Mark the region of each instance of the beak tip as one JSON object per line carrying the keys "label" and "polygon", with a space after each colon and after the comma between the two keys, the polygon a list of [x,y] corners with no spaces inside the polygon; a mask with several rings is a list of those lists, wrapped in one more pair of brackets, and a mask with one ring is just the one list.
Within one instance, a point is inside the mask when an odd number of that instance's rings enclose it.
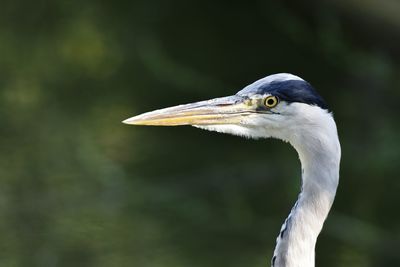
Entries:
{"label": "beak tip", "polygon": [[134,119],[133,118],[129,118],[122,121],[123,124],[132,124],[130,125],[134,124]]}

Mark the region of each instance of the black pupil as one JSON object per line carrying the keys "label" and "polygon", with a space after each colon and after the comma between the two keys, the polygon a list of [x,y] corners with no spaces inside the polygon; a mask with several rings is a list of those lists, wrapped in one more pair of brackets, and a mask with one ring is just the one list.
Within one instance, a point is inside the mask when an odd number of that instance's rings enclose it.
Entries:
{"label": "black pupil", "polygon": [[267,100],[267,104],[271,106],[274,105],[275,101],[275,100],[271,98]]}

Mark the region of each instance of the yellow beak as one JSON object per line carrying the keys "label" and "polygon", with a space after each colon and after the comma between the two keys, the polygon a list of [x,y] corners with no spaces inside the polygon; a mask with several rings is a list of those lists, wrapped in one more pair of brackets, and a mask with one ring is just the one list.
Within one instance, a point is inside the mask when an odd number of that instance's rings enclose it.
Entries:
{"label": "yellow beak", "polygon": [[249,115],[255,112],[255,108],[246,103],[242,97],[236,96],[230,96],[204,101],[171,107],[148,112],[125,120],[122,122],[126,124],[137,125],[167,126],[190,125],[236,124],[238,124],[242,120],[243,116]]}

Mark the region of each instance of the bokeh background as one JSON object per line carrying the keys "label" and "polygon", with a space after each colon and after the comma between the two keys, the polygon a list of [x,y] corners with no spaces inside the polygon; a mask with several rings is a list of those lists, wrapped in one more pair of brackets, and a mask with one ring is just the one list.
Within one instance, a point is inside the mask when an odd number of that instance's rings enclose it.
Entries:
{"label": "bokeh background", "polygon": [[340,185],[335,203],[317,245],[316,266],[400,266],[400,170],[399,108],[400,90],[400,3],[394,0],[282,1],[140,0],[122,1],[26,1],[1,1],[0,23],[0,266],[58,266],[213,267],[268,266],[280,227],[297,196],[300,184],[300,166],[294,148],[277,140],[250,140],[184,127],[161,128],[151,127],[134,127],[121,124],[122,120],[142,112],[173,105],[233,94],[249,83],[272,73],[291,71],[309,81],[324,97],[333,111],[338,125],[343,151]]}

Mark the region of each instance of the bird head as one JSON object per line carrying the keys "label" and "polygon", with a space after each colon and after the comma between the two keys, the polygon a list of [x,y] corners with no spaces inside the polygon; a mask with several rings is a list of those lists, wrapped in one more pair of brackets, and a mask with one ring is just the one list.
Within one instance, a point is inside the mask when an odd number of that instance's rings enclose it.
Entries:
{"label": "bird head", "polygon": [[149,112],[124,120],[123,123],[135,125],[170,126],[189,125],[208,130],[254,138],[262,138],[273,137],[289,141],[299,134],[307,134],[301,129],[308,129],[318,127],[318,121],[325,119],[321,116],[329,114],[326,103],[310,84],[297,76],[290,74],[282,73],[268,76],[249,85],[234,95],[156,110]]}

